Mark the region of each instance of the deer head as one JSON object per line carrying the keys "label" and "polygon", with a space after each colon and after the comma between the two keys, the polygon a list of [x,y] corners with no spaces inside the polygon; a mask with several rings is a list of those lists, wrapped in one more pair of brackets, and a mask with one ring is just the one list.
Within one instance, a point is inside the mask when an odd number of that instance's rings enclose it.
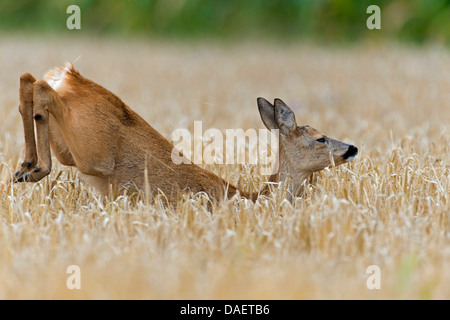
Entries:
{"label": "deer head", "polygon": [[291,109],[280,99],[275,99],[273,105],[265,99],[260,97],[257,101],[260,114],[263,122],[266,127],[271,130],[279,129],[279,172],[272,176],[270,181],[275,182],[280,182],[288,177],[292,177],[292,188],[293,194],[298,195],[300,187],[307,178],[314,172],[319,171],[333,164],[339,165],[353,160],[359,151],[355,146],[344,143],[326,136],[315,129],[307,125],[298,126],[296,122],[295,116]]}

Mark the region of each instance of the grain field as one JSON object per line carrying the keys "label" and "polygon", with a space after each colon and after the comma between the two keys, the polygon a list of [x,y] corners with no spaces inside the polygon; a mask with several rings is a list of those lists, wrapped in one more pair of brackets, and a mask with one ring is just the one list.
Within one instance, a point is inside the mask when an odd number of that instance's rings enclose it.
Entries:
{"label": "grain field", "polygon": [[[0,41],[0,299],[289,299],[389,299],[408,298],[431,299],[450,299],[450,96],[450,50],[439,47],[410,47],[361,45],[349,48],[252,43],[230,44],[145,42],[137,40],[30,38],[1,35]],[[124,196],[108,202],[80,179],[77,170],[60,165],[55,158],[52,174],[38,183],[10,184],[10,178],[24,157],[24,139],[18,107],[19,76],[26,71],[38,77],[56,65],[75,60],[75,66],[83,75],[110,89],[168,139],[176,128],[193,129],[193,122],[201,119],[204,128],[216,128],[224,132],[229,128],[263,128],[256,104],[256,97],[281,98],[294,110],[298,124],[308,124],[334,138],[358,146],[360,153],[354,162],[317,173],[308,183],[305,196],[290,203],[283,199],[282,189],[254,202],[234,198],[220,203],[208,210],[207,200],[200,195],[181,198],[176,209],[141,201],[136,203]],[[245,190],[261,189],[267,178],[259,175],[255,165],[209,165],[208,169]],[[81,290],[69,290],[66,285],[69,265],[78,265],[81,271]],[[366,269],[372,265],[380,266],[381,290],[368,290]]]}

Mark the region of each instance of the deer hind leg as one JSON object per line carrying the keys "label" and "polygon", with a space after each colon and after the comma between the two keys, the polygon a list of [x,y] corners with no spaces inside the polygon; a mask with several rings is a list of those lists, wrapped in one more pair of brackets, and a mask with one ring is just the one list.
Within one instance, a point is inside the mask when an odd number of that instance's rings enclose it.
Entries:
{"label": "deer hind leg", "polygon": [[19,111],[21,115],[24,129],[25,145],[25,157],[24,161],[21,165],[22,169],[28,170],[32,168],[36,165],[37,161],[34,127],[33,112],[33,98],[34,86],[35,78],[29,73],[24,73],[20,78],[20,89],[19,94],[20,102]]}
{"label": "deer hind leg", "polygon": [[53,154],[61,164],[68,166],[76,166],[73,156],[60,130],[59,129],[55,119],[50,112],[49,127],[49,134],[51,150]]}
{"label": "deer hind leg", "polygon": [[16,174],[15,182],[20,182],[24,181],[29,182],[37,182],[49,174],[52,168],[49,135],[49,120],[50,116],[49,112],[49,108],[58,108],[58,104],[63,103],[58,97],[56,92],[43,80],[37,80],[33,86],[33,115],[36,125],[37,147],[37,163],[32,170],[28,170],[24,172]]}

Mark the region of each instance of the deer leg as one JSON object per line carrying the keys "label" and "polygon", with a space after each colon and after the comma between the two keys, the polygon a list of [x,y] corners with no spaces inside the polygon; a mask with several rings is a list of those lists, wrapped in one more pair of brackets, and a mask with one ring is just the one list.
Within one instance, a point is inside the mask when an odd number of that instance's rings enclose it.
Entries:
{"label": "deer leg", "polygon": [[49,136],[49,108],[58,108],[57,104],[62,103],[57,94],[44,80],[39,80],[34,83],[33,99],[34,109],[33,116],[36,123],[37,147],[37,151],[38,159],[37,164],[34,169],[24,174],[20,181],[35,182],[39,181],[50,173],[52,167]]}
{"label": "deer leg", "polygon": [[34,168],[37,163],[37,159],[34,128],[33,111],[33,95],[35,78],[29,73],[24,73],[20,78],[20,87],[19,94],[20,102],[19,111],[21,115],[23,124],[25,141],[25,157],[24,161],[21,165],[22,169],[15,173],[14,180],[16,182],[24,181],[23,178],[26,173]]}

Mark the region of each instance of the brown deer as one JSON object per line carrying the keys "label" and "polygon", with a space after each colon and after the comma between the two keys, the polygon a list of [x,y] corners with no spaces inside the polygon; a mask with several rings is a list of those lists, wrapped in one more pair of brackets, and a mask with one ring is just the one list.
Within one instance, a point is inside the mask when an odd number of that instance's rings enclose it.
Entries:
{"label": "brown deer", "polygon": [[[14,175],[14,182],[37,182],[49,174],[52,166],[50,147],[56,157],[63,165],[74,166],[104,195],[117,195],[127,190],[131,192],[143,191],[152,195],[162,192],[170,202],[175,202],[180,192],[205,192],[211,197],[217,200],[232,196],[239,192],[242,196],[255,200],[259,194],[243,192],[217,176],[191,163],[174,164],[172,160],[173,145],[115,95],[101,86],[83,77],[69,64],[63,67],[59,67],[49,71],[42,80],[36,80],[29,72],[20,76],[20,104],[19,111],[22,117],[25,137],[25,158],[20,170]],[[328,138],[309,126],[297,126],[294,114],[280,99],[275,99],[274,106],[262,98],[258,98],[258,105],[261,118],[268,129],[278,129],[280,133],[279,154],[279,171],[268,180],[275,183],[292,176],[291,192],[296,195],[301,185],[312,173],[331,165],[331,156],[336,165],[352,160],[358,152],[356,147]],[[260,193],[268,193],[267,187]]]}

